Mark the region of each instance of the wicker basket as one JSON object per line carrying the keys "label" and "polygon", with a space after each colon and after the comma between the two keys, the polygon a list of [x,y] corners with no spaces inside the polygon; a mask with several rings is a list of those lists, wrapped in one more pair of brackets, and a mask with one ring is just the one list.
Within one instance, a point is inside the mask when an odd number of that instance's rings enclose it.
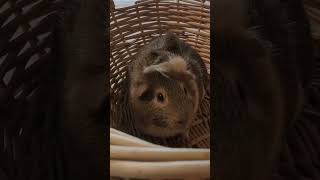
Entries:
{"label": "wicker basket", "polygon": [[203,101],[190,133],[190,140],[187,144],[182,144],[175,139],[169,139],[163,140],[143,136],[136,131],[129,118],[131,118],[127,95],[128,90],[127,71],[127,66],[131,61],[139,48],[154,38],[164,33],[169,30],[180,36],[180,38],[192,45],[198,51],[209,68],[210,50],[210,23],[209,6],[208,2],[203,2],[199,0],[189,1],[181,1],[178,3],[174,1],[137,1],[136,5],[124,8],[116,9],[111,10],[111,29],[110,33],[111,41],[110,78],[111,90],[110,94],[111,98],[111,127],[117,128],[145,139],[165,145],[172,146],[184,146],[208,148],[210,146],[209,119],[209,94],[208,92],[204,101]]}
{"label": "wicker basket", "polygon": [[[113,2],[110,17],[110,82],[111,88],[110,93],[111,101],[110,118],[111,134],[111,157],[110,166],[111,164],[110,176],[119,178],[166,179],[186,179],[186,177],[193,179],[206,179],[210,178],[209,165],[210,167],[209,149],[202,149],[210,147],[210,118],[209,101],[210,94],[208,88],[204,101],[200,104],[200,108],[194,121],[188,141],[182,141],[178,138],[159,139],[145,136],[139,133],[135,128],[131,120],[131,111],[128,105],[128,93],[127,66],[133,59],[139,48],[149,42],[156,37],[170,31],[176,34],[182,39],[191,45],[199,52],[207,67],[209,74],[210,50],[210,2],[201,0],[145,0],[143,1],[138,1],[132,6],[121,8],[115,8]],[[127,139],[128,136],[141,142],[148,141],[162,146],[147,143],[147,147],[141,147]],[[168,153],[171,158],[159,159],[159,153]],[[173,158],[175,153],[188,154],[177,159]],[[144,156],[140,159],[136,159],[137,152],[145,154],[147,158]],[[115,129],[121,130],[120,134],[124,138],[126,143],[121,143],[123,140]],[[181,168],[187,170],[189,171],[181,171]],[[199,167],[194,169],[191,167]]]}
{"label": "wicker basket", "polygon": [[316,0],[303,0],[304,6],[307,16],[309,20],[312,36],[314,43],[314,50],[316,54],[317,57],[320,57],[320,50],[319,52],[320,46],[320,25],[319,21],[320,17],[320,6],[318,1]]}
{"label": "wicker basket", "polygon": [[0,150],[0,180],[50,180],[75,179],[79,180],[96,179],[102,179],[107,176],[105,155],[106,151],[105,123],[106,117],[104,102],[106,98],[106,61],[107,54],[106,50],[107,38],[107,1],[95,0],[18,0],[0,0]]}
{"label": "wicker basket", "polygon": [[0,2],[0,150],[0,180],[51,179],[56,175],[53,170],[56,169],[55,164],[59,163],[58,158],[58,151],[53,142],[53,114],[49,115],[48,109],[52,108],[52,99],[57,97],[55,93],[49,90],[54,88],[54,80],[51,75],[55,72],[56,49],[57,50],[54,31],[57,27],[60,18],[58,13],[62,5],[61,1],[39,1],[35,0],[19,1],[4,0]]}

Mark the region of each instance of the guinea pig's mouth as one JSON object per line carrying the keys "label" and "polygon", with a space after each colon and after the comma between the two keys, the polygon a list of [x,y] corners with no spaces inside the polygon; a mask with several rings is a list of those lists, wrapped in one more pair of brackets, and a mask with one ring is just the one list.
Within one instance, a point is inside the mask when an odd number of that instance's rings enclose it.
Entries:
{"label": "guinea pig's mouth", "polygon": [[152,124],[158,127],[167,128],[169,125],[166,119],[160,118],[153,118],[151,121]]}
{"label": "guinea pig's mouth", "polygon": [[165,118],[161,117],[154,117],[145,124],[139,124],[137,127],[142,133],[156,137],[161,137],[163,138],[172,137],[185,132],[186,130],[187,132],[188,123],[185,121],[173,121],[173,122]]}

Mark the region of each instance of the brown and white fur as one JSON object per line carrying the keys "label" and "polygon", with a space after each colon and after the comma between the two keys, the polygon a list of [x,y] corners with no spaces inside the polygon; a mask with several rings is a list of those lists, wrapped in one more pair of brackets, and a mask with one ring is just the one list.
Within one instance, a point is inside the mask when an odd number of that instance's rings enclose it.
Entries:
{"label": "brown and white fur", "polygon": [[142,133],[156,137],[170,137],[182,134],[186,135],[198,109],[199,103],[203,99],[206,80],[206,73],[204,65],[199,55],[188,45],[177,38],[174,34],[169,33],[157,38],[141,49],[136,58],[132,63],[129,69],[130,83],[130,91],[129,100],[133,113],[134,123],[137,129],[141,131]]}

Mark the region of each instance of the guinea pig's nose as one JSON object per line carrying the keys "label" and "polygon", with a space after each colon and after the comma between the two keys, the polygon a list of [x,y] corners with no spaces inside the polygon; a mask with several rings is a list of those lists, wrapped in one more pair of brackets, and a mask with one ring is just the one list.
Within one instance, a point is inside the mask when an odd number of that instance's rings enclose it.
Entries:
{"label": "guinea pig's nose", "polygon": [[185,120],[181,119],[182,120],[179,120],[176,122],[177,126],[182,127],[180,128],[184,128],[187,124]]}
{"label": "guinea pig's nose", "polygon": [[183,120],[179,120],[177,123],[180,125],[183,125],[184,123],[184,121]]}

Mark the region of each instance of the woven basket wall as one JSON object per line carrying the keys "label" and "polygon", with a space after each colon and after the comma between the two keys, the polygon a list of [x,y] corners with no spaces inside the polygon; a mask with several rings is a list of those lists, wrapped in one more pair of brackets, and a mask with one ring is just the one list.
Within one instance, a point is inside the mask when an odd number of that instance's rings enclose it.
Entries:
{"label": "woven basket wall", "polygon": [[58,10],[60,10],[62,5],[61,1],[34,0],[20,1],[4,0],[0,2],[0,150],[0,180],[20,180],[31,179],[35,180],[46,179],[51,179],[56,176],[54,169],[56,169],[55,164],[59,163],[56,156],[59,153],[54,145],[52,117],[48,117],[48,109],[52,109],[51,99],[56,97],[51,91],[53,83],[52,77],[48,75],[53,73],[56,54],[56,43],[54,37],[54,31],[57,26],[59,18]]}
{"label": "woven basket wall", "polygon": [[209,104],[209,90],[208,88],[206,96],[201,105],[190,131],[190,139],[183,141],[179,138],[158,139],[141,135],[133,126],[131,118],[131,112],[128,106],[128,89],[127,66],[132,61],[139,48],[146,44],[156,37],[170,31],[176,34],[182,39],[194,47],[199,53],[207,66],[209,74],[210,50],[210,5],[208,1],[198,0],[182,0],[178,1],[172,0],[146,0],[142,1],[137,1],[135,5],[123,8],[115,8],[110,11],[110,19],[111,23],[110,34],[110,41],[111,55],[110,59],[111,109],[110,111],[111,127],[118,129],[151,142],[167,146],[184,147],[193,147],[210,148],[210,130],[209,126],[210,122]]}
{"label": "woven basket wall", "polygon": [[304,8],[307,14],[310,24],[312,36],[314,43],[314,50],[317,57],[320,57],[320,20],[320,6],[319,1],[315,0],[303,0],[304,6]]}

